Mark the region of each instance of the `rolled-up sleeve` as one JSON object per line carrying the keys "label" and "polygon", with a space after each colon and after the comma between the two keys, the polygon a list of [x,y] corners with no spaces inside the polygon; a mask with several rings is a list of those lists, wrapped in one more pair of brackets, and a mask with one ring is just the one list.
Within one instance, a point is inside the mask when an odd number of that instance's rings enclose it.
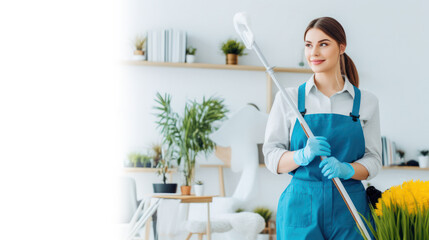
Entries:
{"label": "rolled-up sleeve", "polygon": [[281,157],[289,148],[289,138],[290,124],[286,117],[286,107],[282,98],[281,92],[277,92],[268,119],[265,132],[265,137],[263,147],[263,152],[264,156],[265,164],[269,171],[277,175],[280,175],[277,171],[279,161]]}
{"label": "rolled-up sleeve", "polygon": [[375,107],[372,115],[370,119],[364,124],[363,128],[363,132],[365,140],[365,152],[364,156],[356,161],[358,163],[364,166],[368,170],[369,174],[368,178],[365,180],[369,180],[375,177],[381,169],[382,165],[382,145],[381,138],[380,127],[379,106],[378,99],[375,99],[374,103]]}

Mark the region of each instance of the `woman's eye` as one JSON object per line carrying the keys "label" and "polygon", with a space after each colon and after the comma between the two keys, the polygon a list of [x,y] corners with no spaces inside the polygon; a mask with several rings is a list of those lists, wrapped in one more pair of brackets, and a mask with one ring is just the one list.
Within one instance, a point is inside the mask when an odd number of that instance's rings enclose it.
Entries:
{"label": "woman's eye", "polygon": [[312,45],[310,44],[305,44],[306,47],[310,47]]}
{"label": "woman's eye", "polygon": [[327,46],[329,45],[325,43],[320,44],[323,45],[325,44]]}

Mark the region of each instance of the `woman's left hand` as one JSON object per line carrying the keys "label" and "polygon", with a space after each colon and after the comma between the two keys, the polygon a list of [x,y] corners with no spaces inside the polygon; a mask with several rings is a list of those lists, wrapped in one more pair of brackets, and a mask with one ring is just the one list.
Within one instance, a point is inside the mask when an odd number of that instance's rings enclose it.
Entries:
{"label": "woman's left hand", "polygon": [[319,163],[319,168],[322,168],[321,172],[322,170],[323,175],[329,179],[336,178],[334,177],[342,178],[346,180],[351,178],[355,173],[355,171],[351,164],[347,163],[343,163],[338,160],[334,157],[329,157]]}

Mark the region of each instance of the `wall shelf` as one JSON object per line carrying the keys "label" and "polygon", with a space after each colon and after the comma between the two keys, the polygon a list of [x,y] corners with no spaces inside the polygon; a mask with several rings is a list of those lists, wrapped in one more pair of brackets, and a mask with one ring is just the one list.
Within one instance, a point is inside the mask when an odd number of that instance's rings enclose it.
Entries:
{"label": "wall shelf", "polygon": [[[240,65],[213,64],[201,63],[182,63],[160,62],[138,61],[125,61],[124,64],[127,65],[148,66],[167,67],[193,68],[217,69],[230,70],[253,71],[261,71],[265,72],[266,71],[265,67],[260,66]],[[274,71],[277,72],[301,73],[312,73],[312,69],[300,68],[292,68],[278,67],[274,67]]]}
{"label": "wall shelf", "polygon": [[422,168],[415,166],[383,166],[383,169],[392,170],[418,170],[429,171],[429,168]]}
{"label": "wall shelf", "polygon": [[[125,167],[123,168],[125,172],[145,172],[156,173],[158,169],[159,168],[152,168],[136,167]],[[173,173],[177,172],[177,168],[173,168],[168,170],[168,173]]]}
{"label": "wall shelf", "polygon": [[[232,167],[230,165],[220,164],[201,164],[197,166],[200,166],[198,167],[212,168],[216,168],[220,167],[224,168],[228,168]],[[265,167],[265,164],[259,164],[259,167]]]}

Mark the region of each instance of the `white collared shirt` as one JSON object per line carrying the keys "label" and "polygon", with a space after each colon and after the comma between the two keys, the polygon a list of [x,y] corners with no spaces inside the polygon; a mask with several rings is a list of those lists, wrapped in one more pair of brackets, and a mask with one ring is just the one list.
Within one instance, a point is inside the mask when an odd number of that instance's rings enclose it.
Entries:
{"label": "white collared shirt", "polygon": [[[267,123],[265,133],[265,139],[263,147],[263,151],[266,167],[273,173],[278,175],[277,169],[279,161],[283,153],[290,149],[290,141],[297,118],[279,91],[276,95],[274,101]],[[359,113],[365,141],[365,152],[364,156],[356,161],[365,167],[369,171],[368,181],[377,175],[381,168],[382,146],[380,130],[379,107],[377,96],[365,90],[360,89],[361,93],[361,101]],[[305,107],[307,111],[306,114],[327,113],[334,113],[348,116],[352,110],[355,92],[353,86],[344,75],[345,83],[343,89],[330,97],[328,97],[318,90],[314,82],[314,73],[307,82],[305,90],[306,96]],[[298,107],[298,87],[292,88],[285,88],[286,92]]]}

